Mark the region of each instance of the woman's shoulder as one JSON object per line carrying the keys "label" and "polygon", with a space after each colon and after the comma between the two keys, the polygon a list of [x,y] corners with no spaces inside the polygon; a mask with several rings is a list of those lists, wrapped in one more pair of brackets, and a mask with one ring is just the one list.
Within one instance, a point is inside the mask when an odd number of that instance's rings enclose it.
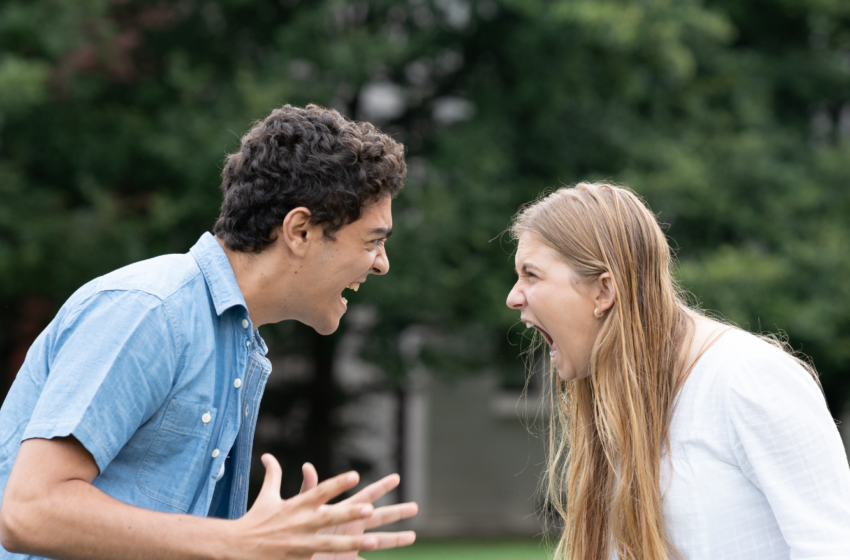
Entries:
{"label": "woman's shoulder", "polygon": [[825,402],[818,382],[799,361],[783,349],[772,342],[737,328],[731,328],[722,335],[697,363],[698,368],[716,391],[724,393],[728,404],[735,407],[783,410],[787,406],[798,406],[804,402],[823,407]]}

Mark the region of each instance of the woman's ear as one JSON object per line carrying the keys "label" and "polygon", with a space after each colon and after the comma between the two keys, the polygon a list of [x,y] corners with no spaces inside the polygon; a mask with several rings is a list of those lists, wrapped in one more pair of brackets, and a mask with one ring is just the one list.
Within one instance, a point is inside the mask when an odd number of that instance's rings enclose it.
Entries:
{"label": "woman's ear", "polygon": [[280,241],[296,256],[304,256],[309,243],[313,242],[316,235],[316,228],[321,227],[310,222],[311,212],[305,207],[297,207],[288,212],[283,221],[279,234]]}
{"label": "woman's ear", "polygon": [[595,302],[596,306],[596,313],[603,314],[613,306],[616,298],[616,291],[613,278],[609,272],[603,272],[596,280],[597,293]]}

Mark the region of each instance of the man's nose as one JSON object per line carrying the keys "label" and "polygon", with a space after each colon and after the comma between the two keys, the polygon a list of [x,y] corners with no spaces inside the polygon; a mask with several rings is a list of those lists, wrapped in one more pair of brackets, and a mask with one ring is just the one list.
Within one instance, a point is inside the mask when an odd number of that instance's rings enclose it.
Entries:
{"label": "man's nose", "polygon": [[373,263],[372,272],[377,275],[383,275],[388,273],[390,266],[388,257],[385,248],[381,248],[376,257]]}
{"label": "man's nose", "polygon": [[517,289],[516,284],[511,290],[507,297],[506,304],[509,308],[514,309],[522,309],[525,305],[525,298],[521,291]]}

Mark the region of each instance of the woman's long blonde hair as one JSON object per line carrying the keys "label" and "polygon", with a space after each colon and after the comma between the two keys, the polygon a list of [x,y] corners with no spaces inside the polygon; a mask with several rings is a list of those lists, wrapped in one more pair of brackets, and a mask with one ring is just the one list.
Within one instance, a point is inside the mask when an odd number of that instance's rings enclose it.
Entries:
{"label": "woman's long blonde hair", "polygon": [[624,188],[606,184],[581,183],[572,188],[562,188],[521,210],[511,229],[514,238],[528,232],[561,253],[580,276],[591,281],[606,271],[611,274],[616,295],[614,306],[600,319],[602,328],[593,345],[587,378],[566,382],[551,374],[551,411],[546,478],[547,503],[563,517],[565,525],[556,556],[573,560],[606,560],[614,549],[622,560],[666,560],[668,556],[662,516],[662,500],[659,482],[661,459],[668,434],[676,388],[676,375],[688,323],[685,304],[672,274],[672,251],[654,216],[635,194]]}
{"label": "woman's long blonde hair", "polygon": [[[547,389],[551,407],[545,479],[546,503],[564,519],[564,530],[554,557],[570,560],[607,560],[615,550],[620,560],[668,560],[673,553],[664,533],[660,473],[676,395],[690,370],[682,371],[685,345],[690,345],[692,319],[682,291],[673,277],[673,253],[655,217],[637,195],[625,188],[601,183],[581,183],[571,188],[562,188],[522,209],[510,229],[515,240],[527,232],[559,252],[579,276],[592,281],[607,271],[612,276],[616,302],[600,319],[602,327],[592,346],[588,377],[565,382],[550,367],[550,384]],[[814,366],[794,352],[783,338],[773,335],[757,335],[763,340],[783,350],[819,383]]]}

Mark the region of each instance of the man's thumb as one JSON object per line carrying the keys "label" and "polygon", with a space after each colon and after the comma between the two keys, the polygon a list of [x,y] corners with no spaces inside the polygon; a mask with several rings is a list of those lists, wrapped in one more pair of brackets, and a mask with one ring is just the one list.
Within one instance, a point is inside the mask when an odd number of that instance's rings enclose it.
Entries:
{"label": "man's thumb", "polygon": [[282,477],[282,469],[276,458],[270,454],[264,454],[261,459],[266,469],[263,484],[260,492],[260,496],[280,498],[280,493]]}

